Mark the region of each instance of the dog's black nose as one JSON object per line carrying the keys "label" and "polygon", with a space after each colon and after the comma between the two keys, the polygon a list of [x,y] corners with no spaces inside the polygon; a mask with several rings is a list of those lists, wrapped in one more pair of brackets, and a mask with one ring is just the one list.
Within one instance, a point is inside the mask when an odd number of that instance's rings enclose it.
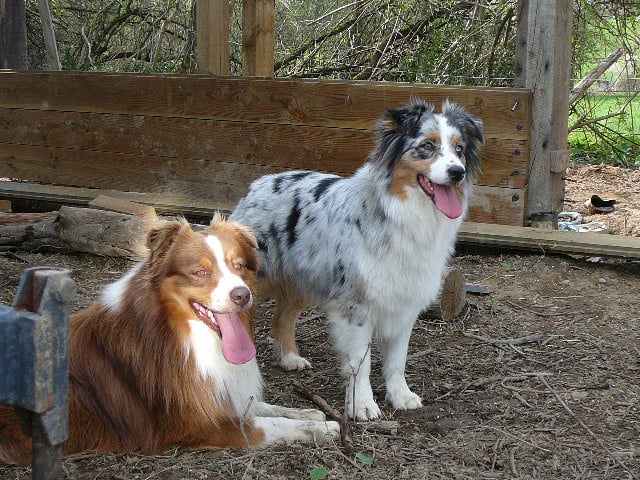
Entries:
{"label": "dog's black nose", "polygon": [[232,289],[230,293],[230,297],[233,303],[241,307],[247,305],[251,297],[250,291],[247,287],[239,286]]}
{"label": "dog's black nose", "polygon": [[465,171],[464,167],[456,165],[455,165],[448,168],[447,172],[452,183],[456,184],[462,181],[464,177],[465,173]]}

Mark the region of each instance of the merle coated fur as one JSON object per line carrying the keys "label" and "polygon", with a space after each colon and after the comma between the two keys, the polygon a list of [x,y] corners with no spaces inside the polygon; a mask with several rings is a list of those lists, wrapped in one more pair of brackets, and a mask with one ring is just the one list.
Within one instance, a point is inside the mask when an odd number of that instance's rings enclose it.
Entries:
{"label": "merle coated fur", "polygon": [[[347,409],[350,416],[360,419],[375,418],[380,414],[368,384],[371,336],[377,337],[382,342],[383,370],[387,383],[387,397],[396,408],[414,408],[421,405],[419,398],[409,390],[404,379],[404,363],[410,331],[419,312],[437,297],[444,268],[453,250],[456,233],[463,218],[449,219],[436,209],[433,202],[416,181],[409,181],[399,195],[394,189],[394,179],[399,169],[425,165],[427,176],[448,146],[443,144],[428,152],[421,146],[429,134],[455,135],[465,147],[458,161],[450,153],[448,162],[457,162],[447,181],[458,189],[465,212],[474,178],[479,170],[479,148],[483,141],[482,122],[457,105],[445,103],[441,114],[436,114],[431,104],[415,99],[407,105],[387,111],[378,122],[376,144],[367,161],[352,177],[346,177],[310,171],[296,171],[263,177],[255,181],[230,218],[243,223],[254,229],[262,257],[261,270],[265,294],[274,296],[281,307],[274,320],[274,337],[280,347],[281,365],[288,369],[301,369],[311,365],[297,353],[291,330],[297,314],[306,304],[326,308],[336,349],[341,358],[343,374],[349,380]],[[349,391],[355,385],[354,391],[363,398],[351,398]]]}

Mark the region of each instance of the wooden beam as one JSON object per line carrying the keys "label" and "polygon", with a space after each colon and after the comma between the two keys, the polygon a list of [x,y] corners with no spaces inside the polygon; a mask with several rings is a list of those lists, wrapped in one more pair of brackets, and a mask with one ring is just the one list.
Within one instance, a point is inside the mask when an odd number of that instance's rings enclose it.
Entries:
{"label": "wooden beam", "polygon": [[259,76],[270,77],[274,75],[275,36],[274,32],[275,12],[275,0],[243,0],[243,76]]}
{"label": "wooden beam", "polygon": [[572,104],[581,98],[594,83],[626,53],[626,47],[618,47],[610,54],[605,58],[593,69],[574,86],[571,90],[569,98],[569,104]]}
{"label": "wooden beam", "polygon": [[49,7],[48,0],[38,0],[38,3],[47,55],[48,70],[61,70],[61,66],[53,26],[52,19]]}
{"label": "wooden beam", "polygon": [[27,69],[26,43],[26,8],[24,0],[0,0],[0,69]]}
{"label": "wooden beam", "polygon": [[530,145],[531,165],[529,174],[528,213],[557,212],[562,210],[564,191],[563,177],[569,157],[567,149],[569,93],[571,86],[571,51],[573,0],[520,0],[516,52],[516,86],[530,88],[533,92],[531,141]]}
{"label": "wooden beam", "polygon": [[538,228],[510,226],[465,222],[462,227],[458,236],[458,242],[464,245],[478,245],[492,248],[526,250],[543,253],[582,254],[592,256],[635,258],[640,258],[640,238],[634,237],[613,235],[602,233],[579,233]]}
{"label": "wooden beam", "polygon": [[197,0],[196,13],[196,54],[199,73],[219,75],[229,75],[230,69],[229,28],[230,23],[229,0]]}

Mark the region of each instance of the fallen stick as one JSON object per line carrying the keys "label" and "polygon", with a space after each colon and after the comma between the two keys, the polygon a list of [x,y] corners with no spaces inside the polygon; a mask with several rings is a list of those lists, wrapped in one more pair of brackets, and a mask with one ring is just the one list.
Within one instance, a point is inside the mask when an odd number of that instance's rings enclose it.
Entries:
{"label": "fallen stick", "polygon": [[471,338],[496,346],[501,346],[508,345],[512,346],[525,344],[532,343],[539,343],[544,340],[544,335],[540,334],[534,334],[516,338],[508,339],[493,339],[465,332],[462,332],[464,336]]}
{"label": "fallen stick", "polygon": [[606,453],[610,458],[624,469],[632,480],[636,478],[634,474],[620,459],[616,458],[613,454],[586,424],[582,419],[575,414],[554,389],[553,389],[542,375],[538,375],[538,380],[549,390],[566,412],[580,424],[585,430]]}
{"label": "fallen stick", "polygon": [[318,395],[309,391],[298,382],[294,380],[293,385],[297,392],[318,406],[326,415],[339,422],[340,426],[342,444],[347,454],[351,454],[355,451],[353,446],[353,442],[350,431],[349,425],[345,414],[341,414],[338,410],[329,405],[325,399]]}

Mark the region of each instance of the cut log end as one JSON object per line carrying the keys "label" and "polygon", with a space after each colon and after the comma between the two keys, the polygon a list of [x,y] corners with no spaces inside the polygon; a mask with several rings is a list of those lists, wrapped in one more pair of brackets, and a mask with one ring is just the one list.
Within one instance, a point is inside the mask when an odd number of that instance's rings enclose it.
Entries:
{"label": "cut log end", "polygon": [[466,282],[463,273],[458,269],[452,268],[444,275],[440,296],[434,304],[419,316],[423,318],[435,318],[449,321],[455,318],[462,313],[466,303]]}

